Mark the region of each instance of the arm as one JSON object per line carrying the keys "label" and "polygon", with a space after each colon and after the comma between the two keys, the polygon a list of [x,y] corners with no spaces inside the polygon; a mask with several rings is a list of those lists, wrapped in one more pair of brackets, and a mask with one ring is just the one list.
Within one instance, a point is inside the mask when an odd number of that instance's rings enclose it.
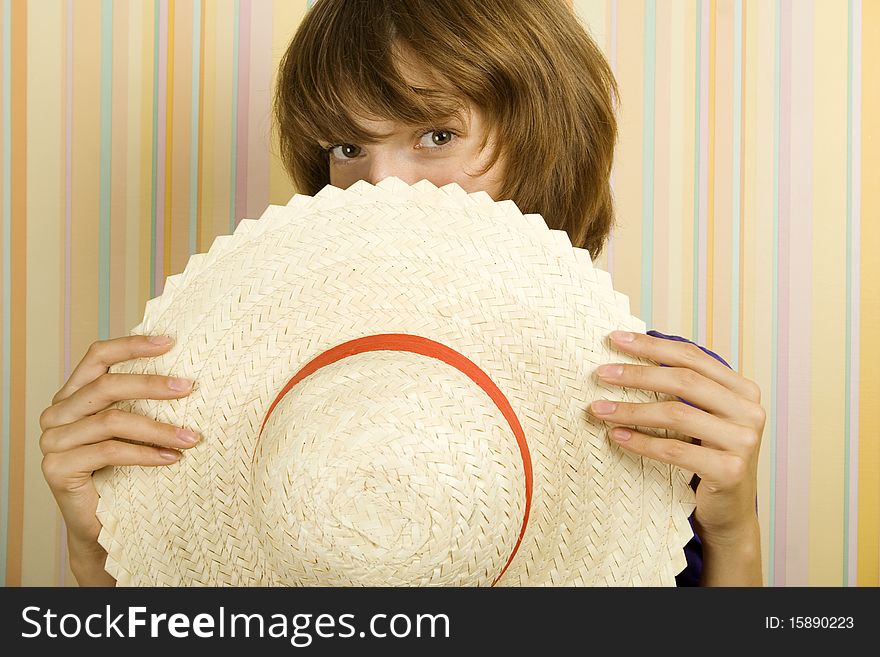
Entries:
{"label": "arm", "polygon": [[190,393],[191,387],[172,387],[170,377],[155,375],[132,375],[109,373],[112,365],[132,358],[157,356],[169,350],[172,341],[152,341],[143,335],[95,342],[68,380],[40,416],[42,463],[42,471],[66,523],[70,566],[80,586],[114,586],[116,581],[104,570],[107,554],[98,542],[101,526],[96,516],[98,495],[91,475],[103,467],[133,465],[156,466],[170,465],[180,458],[182,450],[193,446],[197,440],[196,435],[142,416],[108,407],[122,399],[177,399]]}
{"label": "arm", "polygon": [[[709,586],[760,586],[762,581],[759,525],[755,508],[757,489],[757,463],[766,414],[760,403],[760,388],[734,371],[723,359],[683,338],[636,333],[627,341],[610,340],[614,348],[661,365],[618,365],[617,371],[605,365],[596,372],[603,382],[669,394],[679,400],[648,403],[618,403],[604,412],[591,406],[591,413],[614,426],[609,435],[625,450],[680,467],[699,476],[693,524],[702,544],[703,570],[700,583]],[[670,430],[682,439],[663,438],[634,431],[635,426]]]}

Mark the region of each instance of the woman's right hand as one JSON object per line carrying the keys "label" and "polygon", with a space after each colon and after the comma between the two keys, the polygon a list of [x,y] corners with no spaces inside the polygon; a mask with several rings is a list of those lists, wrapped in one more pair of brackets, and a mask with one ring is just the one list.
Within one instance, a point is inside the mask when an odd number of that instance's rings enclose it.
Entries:
{"label": "woman's right hand", "polygon": [[[192,393],[192,382],[160,375],[109,373],[111,365],[127,360],[161,355],[169,350],[174,341],[163,336],[129,336],[94,343],[40,417],[43,474],[58,504],[67,527],[70,566],[80,585],[113,585],[116,581],[103,569],[107,554],[97,541],[101,526],[96,516],[98,497],[92,478],[92,473],[106,466],[160,466],[172,464],[182,456],[180,450],[194,446],[200,438],[195,433],[136,414],[107,408],[119,400],[142,399],[178,399]],[[136,441],[138,445],[117,438]]]}

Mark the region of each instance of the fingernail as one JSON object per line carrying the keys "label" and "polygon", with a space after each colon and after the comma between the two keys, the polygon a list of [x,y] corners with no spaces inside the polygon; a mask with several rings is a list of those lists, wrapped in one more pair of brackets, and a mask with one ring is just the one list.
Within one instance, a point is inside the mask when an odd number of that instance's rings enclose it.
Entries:
{"label": "fingernail", "polygon": [[617,407],[616,403],[604,400],[599,400],[601,401],[596,401],[591,404],[591,409],[595,414],[599,414],[603,415],[613,413]]}
{"label": "fingernail", "polygon": [[192,385],[192,381],[187,379],[181,378],[171,378],[168,383],[169,388],[175,391],[186,391],[191,389]]}
{"label": "fingernail", "polygon": [[175,461],[179,459],[181,455],[181,453],[175,450],[165,449],[160,449],[159,453],[162,458],[169,461]]}
{"label": "fingernail", "polygon": [[153,336],[149,338],[149,342],[155,345],[160,346],[165,346],[169,345],[174,341],[168,336],[163,336]]}
{"label": "fingernail", "polygon": [[189,430],[180,428],[176,430],[176,435],[179,440],[184,443],[188,445],[193,445],[197,442],[199,438],[197,434]]}
{"label": "fingernail", "polygon": [[635,338],[634,334],[629,332],[619,331],[613,331],[610,335],[613,340],[620,343],[628,343],[632,342]]}
{"label": "fingernail", "polygon": [[598,368],[597,372],[601,377],[610,378],[616,378],[622,376],[623,372],[623,365],[604,365]]}
{"label": "fingernail", "polygon": [[632,432],[629,430],[620,428],[616,428],[611,431],[611,435],[613,439],[620,441],[625,441],[631,438]]}

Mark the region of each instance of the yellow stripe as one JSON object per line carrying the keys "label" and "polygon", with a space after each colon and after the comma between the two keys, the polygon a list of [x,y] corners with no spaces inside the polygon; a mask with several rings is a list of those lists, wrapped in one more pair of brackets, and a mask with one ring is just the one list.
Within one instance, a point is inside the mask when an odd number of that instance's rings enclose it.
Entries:
{"label": "yellow stripe", "polygon": [[695,151],[696,146],[694,125],[696,120],[696,83],[696,40],[697,4],[688,0],[683,0],[682,34],[684,58],[681,67],[683,82],[681,117],[682,132],[680,137],[683,151],[681,188],[680,186],[681,202],[680,226],[681,282],[677,289],[681,291],[681,302],[679,324],[683,336],[691,336],[696,299],[694,299],[692,283],[696,274],[693,267],[694,213],[695,166],[698,155]]}
{"label": "yellow stripe", "polygon": [[231,187],[236,182],[232,180],[231,153],[233,129],[232,122],[232,104],[234,100],[232,87],[232,72],[235,65],[232,59],[234,35],[234,0],[219,0],[208,4],[214,6],[216,21],[215,29],[206,29],[207,34],[214,34],[213,47],[209,50],[206,43],[206,56],[212,64],[211,70],[223,71],[223,74],[214,76],[211,86],[215,95],[211,104],[214,124],[214,137],[213,177],[205,180],[206,192],[213,204],[212,215],[207,215],[212,223],[205,226],[209,232],[208,247],[216,235],[228,234],[230,230],[230,213]]}
{"label": "yellow stripe", "polygon": [[744,248],[743,289],[744,294],[742,333],[743,337],[742,374],[758,384],[762,392],[762,405],[768,413],[759,462],[758,481],[758,505],[762,539],[762,554],[765,578],[769,576],[769,546],[771,510],[771,428],[775,418],[769,417],[772,388],[772,303],[773,221],[773,197],[774,69],[764,63],[773,61],[775,42],[775,4],[760,0],[746,3],[744,29],[746,40],[746,90],[743,109],[746,117],[744,133],[745,197],[743,207]]}
{"label": "yellow stripe", "polygon": [[[693,30],[686,29],[684,0],[675,0],[669,5],[668,19],[662,19],[665,24],[668,20],[669,73],[668,84],[669,94],[668,127],[660,125],[661,132],[668,129],[669,139],[668,168],[669,174],[668,216],[668,290],[665,308],[668,313],[665,326],[673,333],[680,335],[690,334],[690,322],[685,320],[682,312],[685,291],[691,289],[691,279],[683,277],[683,268],[685,261],[683,245],[683,227],[692,222],[692,177],[693,165],[692,160],[688,161],[693,152],[693,132],[686,116],[688,112],[693,116],[693,104],[690,93],[685,93],[686,68],[693,70],[693,44],[689,43]],[[661,21],[661,13],[658,11],[658,27]],[[691,194],[682,194],[687,189]]]}
{"label": "yellow stripe", "polygon": [[[277,69],[281,59],[290,41],[306,12],[307,6],[306,2],[289,2],[289,0],[274,0],[273,5],[272,36],[272,47],[273,93],[274,93]],[[276,134],[272,132],[272,139],[270,143],[269,196],[269,202],[273,204],[284,205],[289,201],[296,191],[278,156],[278,143]]]}
{"label": "yellow stripe", "polygon": [[168,0],[167,26],[166,69],[166,106],[157,108],[159,112],[164,112],[166,121],[165,150],[165,176],[164,185],[165,189],[164,206],[164,243],[156,246],[157,250],[161,248],[164,255],[163,276],[167,277],[175,272],[173,268],[172,257],[172,229],[173,178],[178,173],[173,169],[174,161],[173,152],[174,138],[174,54],[175,0]]}
{"label": "yellow stripe", "polygon": [[618,54],[617,63],[617,75],[622,101],[619,116],[620,138],[616,156],[615,170],[617,213],[618,223],[614,232],[614,270],[611,274],[616,289],[629,297],[631,314],[641,317],[641,306],[642,230],[641,226],[642,200],[644,72],[644,26],[645,12],[643,3],[627,4],[627,11],[619,13],[617,29]]}
{"label": "yellow stripe", "polygon": [[207,252],[215,235],[216,210],[214,201],[215,149],[216,138],[215,117],[217,110],[216,85],[216,58],[217,36],[216,24],[217,2],[204,2],[202,8],[205,28],[204,35],[203,80],[203,110],[201,122],[204,138],[199,145],[202,161],[200,200],[202,221],[200,227],[197,251],[201,253]]}
{"label": "yellow stripe", "polygon": [[715,145],[716,116],[715,97],[716,73],[716,0],[711,0],[709,8],[709,16],[710,30],[709,38],[708,103],[708,139],[707,188],[705,192],[707,196],[707,269],[706,292],[707,297],[706,308],[706,333],[705,346],[713,350],[717,350],[714,337],[714,250],[715,238],[714,233],[715,179]]}
{"label": "yellow stripe", "polygon": [[733,223],[732,219],[733,203],[733,148],[739,145],[733,143],[733,89],[738,80],[733,80],[734,62],[734,11],[733,0],[719,0],[715,22],[715,32],[714,51],[716,59],[714,70],[714,131],[715,146],[713,162],[715,169],[712,180],[716,181],[713,218],[711,226],[715,239],[708,244],[713,263],[709,268],[711,284],[710,293],[712,304],[707,310],[712,320],[712,339],[713,349],[727,357],[733,353],[730,319],[732,305],[733,239]]}
{"label": "yellow stripe", "polygon": [[880,179],[880,149],[877,144],[880,133],[880,86],[876,83],[880,76],[880,2],[863,2],[862,7],[862,96],[861,229],[860,370],[859,417],[858,568],[857,583],[861,586],[880,586],[880,485],[880,367],[880,345],[876,338],[880,324],[880,260],[876,256],[880,251],[880,192],[874,181]]}
{"label": "yellow stripe", "polygon": [[63,252],[65,207],[64,83],[66,8],[62,0],[50,0],[41,4],[39,13],[30,13],[27,26],[28,88],[28,159],[27,212],[29,233],[39,237],[27,241],[27,327],[26,360],[29,373],[26,383],[26,419],[25,457],[29,466],[25,469],[22,571],[22,583],[27,586],[54,586],[57,581],[58,512],[39,467],[42,457],[39,447],[40,428],[38,422],[39,415],[62,384],[63,359],[62,344],[59,338],[63,324],[63,259],[59,257]]}
{"label": "yellow stripe", "polygon": [[74,79],[72,152],[72,184],[74,192],[72,197],[71,278],[71,368],[75,367],[98,334],[98,278],[99,208],[100,172],[96,160],[100,138],[100,104],[96,102],[100,95],[100,49],[95,47],[101,40],[101,0],[74,3],[73,49],[74,57],[73,71]]}
{"label": "yellow stripe", "polygon": [[126,100],[128,115],[127,138],[129,145],[125,162],[128,184],[126,191],[126,238],[124,250],[127,265],[125,271],[125,293],[122,302],[124,309],[124,335],[140,322],[143,312],[143,305],[140,301],[144,281],[143,276],[145,262],[149,260],[149,233],[144,231],[144,226],[149,227],[150,176],[146,175],[151,172],[151,143],[144,139],[145,127],[149,136],[152,131],[152,91],[145,89],[145,78],[151,79],[152,52],[145,52],[145,40],[152,44],[152,15],[149,22],[145,22],[145,11],[140,2],[131,6],[128,15],[127,40],[119,47],[127,49],[127,96]]}
{"label": "yellow stripe", "polygon": [[191,180],[191,156],[192,112],[198,110],[192,104],[192,36],[194,12],[192,1],[177,3],[174,16],[175,34],[173,49],[174,89],[175,107],[172,113],[174,124],[173,135],[176,146],[171,154],[173,165],[171,216],[172,220],[170,240],[171,255],[170,274],[182,273],[189,256],[190,210],[190,185],[197,185],[197,180]]}
{"label": "yellow stripe", "polygon": [[845,448],[843,430],[846,408],[845,392],[846,300],[841,291],[846,289],[846,261],[828,254],[846,254],[846,177],[840,173],[846,171],[847,105],[847,13],[840,10],[838,0],[815,0],[814,4],[813,109],[813,223],[812,292],[813,324],[811,329],[812,377],[810,410],[811,422],[810,458],[809,541],[808,584],[815,586],[841,585],[843,556],[843,506],[846,483],[843,477]]}
{"label": "yellow stripe", "polygon": [[670,297],[677,297],[678,293],[671,293],[669,277],[672,255],[670,251],[670,173],[672,168],[669,164],[672,136],[670,130],[670,90],[671,25],[669,12],[657,12],[655,24],[656,44],[655,55],[654,148],[653,174],[654,178],[653,218],[654,242],[651,246],[653,253],[653,326],[667,332],[671,330],[671,320],[669,302]]}
{"label": "yellow stripe", "polygon": [[607,0],[575,0],[573,7],[574,13],[587,29],[599,47],[604,48],[606,44],[607,37],[608,13],[608,4]]}
{"label": "yellow stripe", "polygon": [[126,217],[128,178],[126,163],[128,151],[133,149],[136,142],[129,141],[128,124],[131,119],[128,102],[128,85],[133,83],[128,74],[128,51],[126,47],[128,32],[129,2],[116,2],[113,7],[112,16],[113,23],[112,30],[113,47],[112,62],[112,108],[111,165],[115,164],[111,171],[110,257],[109,338],[127,334],[124,300],[126,296],[125,284],[127,270],[134,265],[127,260],[125,247],[128,240],[129,222]]}

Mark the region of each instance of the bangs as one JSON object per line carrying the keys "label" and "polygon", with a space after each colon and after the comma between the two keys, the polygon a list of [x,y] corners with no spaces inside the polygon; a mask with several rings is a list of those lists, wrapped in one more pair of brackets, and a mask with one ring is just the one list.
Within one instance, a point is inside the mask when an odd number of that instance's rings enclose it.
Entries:
{"label": "bangs", "polygon": [[[433,125],[454,118],[463,121],[469,99],[447,79],[440,76],[399,37],[393,23],[382,15],[366,12],[355,28],[342,18],[330,15],[329,33],[351,35],[350,39],[307,39],[296,51],[295,61],[291,62],[286,83],[304,91],[295,95],[298,101],[299,128],[308,139],[365,144],[374,143],[385,135],[372,133],[363,129],[357,119],[394,121],[409,125]],[[399,66],[403,61],[419,74],[416,79],[406,80]]]}

